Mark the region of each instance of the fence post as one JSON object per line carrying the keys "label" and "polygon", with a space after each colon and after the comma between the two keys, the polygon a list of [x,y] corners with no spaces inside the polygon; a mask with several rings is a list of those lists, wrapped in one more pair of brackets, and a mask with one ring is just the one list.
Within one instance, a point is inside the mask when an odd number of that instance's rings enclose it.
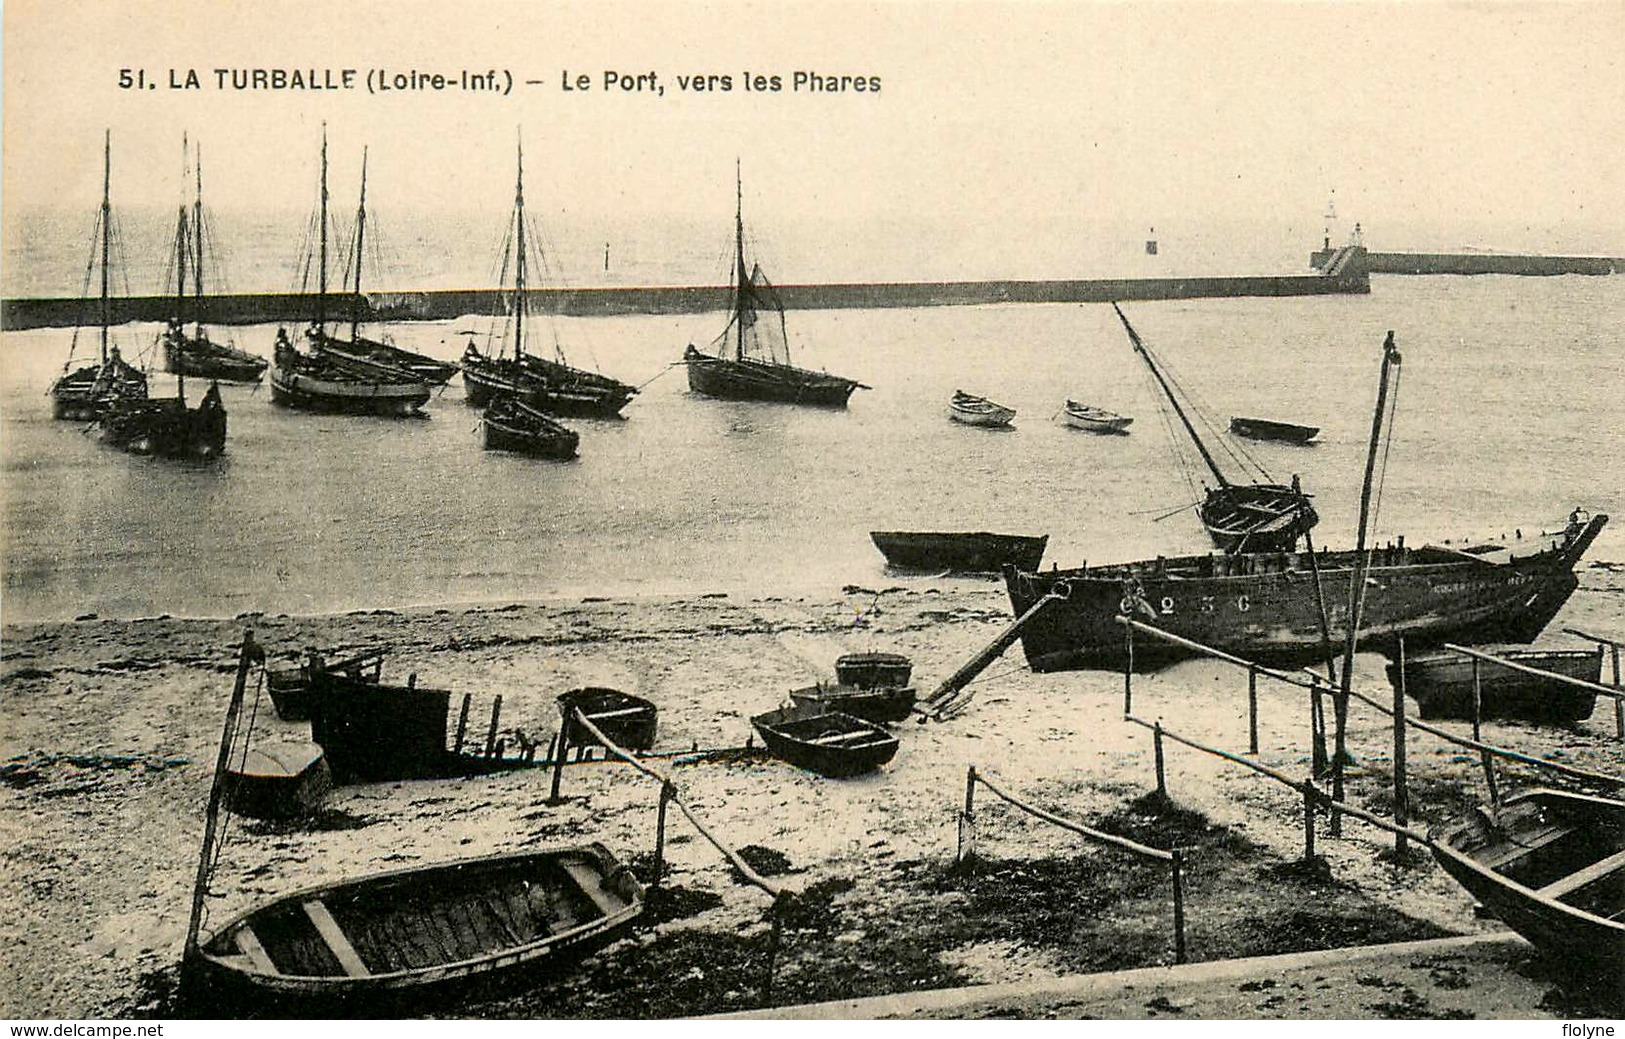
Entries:
{"label": "fence post", "polygon": [[1498,788],[1494,769],[1493,758],[1488,750],[1481,750],[1481,758],[1489,796],[1492,807],[1499,807]]}
{"label": "fence post", "polygon": [[1305,861],[1312,861],[1315,856],[1315,808],[1316,788],[1311,780],[1306,780],[1302,787],[1304,801]]}
{"label": "fence post", "polygon": [[1255,755],[1259,753],[1258,729],[1257,672],[1256,666],[1250,663],[1248,667],[1248,714],[1249,736],[1249,753]]}
{"label": "fence post", "polygon": [[1473,681],[1472,720],[1472,728],[1473,738],[1475,742],[1481,741],[1482,692],[1481,687],[1481,660],[1475,656],[1472,660]]}
{"label": "fence post", "polygon": [[484,757],[490,758],[494,749],[502,701],[501,693],[494,696],[491,719],[486,743]]}
{"label": "fence post", "polygon": [[1154,747],[1155,767],[1158,793],[1166,800],[1167,796],[1162,728],[1159,720],[1154,725]]}
{"label": "fence post", "polygon": [[672,784],[667,781],[662,783],[658,805],[656,842],[651,887],[656,887],[660,884],[664,871],[664,849],[668,801],[672,795]]}
{"label": "fence post", "polygon": [[456,731],[453,753],[460,754],[463,746],[466,730],[467,721],[471,705],[472,693],[465,693],[460,710]]}
{"label": "fence post", "polygon": [[[1614,703],[1617,737],[1625,741],[1625,700],[1615,698]],[[1613,684],[1617,690],[1621,688],[1621,660],[1620,647],[1617,643],[1611,646]]]}
{"label": "fence post", "polygon": [[[1130,625],[1125,625],[1127,658],[1124,675],[1124,713],[1125,717],[1132,715],[1132,676],[1134,668],[1134,628]],[[1617,681],[1617,665],[1616,667],[1616,683]]]}
{"label": "fence post", "polygon": [[569,722],[567,715],[561,722],[561,726],[556,739],[556,753],[553,759],[553,771],[549,803],[556,804],[561,801],[560,793],[563,768],[568,747],[567,735]]}
{"label": "fence post", "polygon": [[781,893],[768,910],[771,926],[767,956],[766,972],[761,999],[764,1006],[771,1004],[775,965],[781,942],[781,909],[786,893]]}
{"label": "fence post", "polygon": [[[1394,811],[1396,824],[1402,828],[1408,825],[1407,737],[1405,715],[1406,682],[1405,677],[1406,656],[1404,638],[1400,637],[1398,644],[1398,680],[1394,688],[1393,732],[1394,746],[1393,754],[1394,768]],[[1403,832],[1395,832],[1395,855],[1403,861],[1408,852],[1408,840]]]}
{"label": "fence post", "polygon": [[1183,891],[1183,851],[1175,847],[1172,851],[1173,902],[1175,937],[1175,961],[1180,964],[1187,962],[1187,956]]}
{"label": "fence post", "polygon": [[975,858],[975,837],[974,794],[977,773],[974,765],[968,767],[967,773],[964,811],[960,818],[958,850],[955,863],[962,866]]}

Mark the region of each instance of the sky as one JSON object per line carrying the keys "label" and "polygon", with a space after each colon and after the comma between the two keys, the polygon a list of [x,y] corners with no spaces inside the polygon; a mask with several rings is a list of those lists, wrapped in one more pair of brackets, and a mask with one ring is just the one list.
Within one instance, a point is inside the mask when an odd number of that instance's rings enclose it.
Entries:
{"label": "sky", "polygon": [[[1318,231],[1334,194],[1340,239],[1354,219],[1398,249],[1401,236],[1625,254],[1625,3],[1041,3],[838,2],[581,4],[525,2],[256,3],[185,0],[9,0],[4,7],[4,205],[8,223],[26,206],[93,206],[100,193],[102,130],[112,130],[117,205],[171,205],[180,197],[180,135],[201,139],[211,205],[308,211],[314,197],[320,124],[328,124],[334,197],[352,198],[363,145],[369,149],[371,198],[397,209],[498,210],[511,195],[513,142],[524,136],[530,202],[587,219],[681,217],[726,226],[732,215],[734,162],[743,164],[748,208],[780,228],[836,223],[858,234],[925,220],[987,237],[1032,233],[1057,219],[1245,225],[1289,220]],[[507,95],[459,91],[236,91],[215,86],[215,68],[496,71],[517,81]],[[878,78],[880,91],[827,93],[792,90],[794,71]],[[603,88],[609,71],[656,74],[665,94]],[[688,93],[679,75],[730,75],[731,92]],[[744,90],[745,71],[782,77],[779,93]],[[203,90],[169,90],[170,70],[198,70]],[[143,70],[158,89],[120,89],[124,69]],[[561,81],[585,75],[591,88],[564,92]]]}

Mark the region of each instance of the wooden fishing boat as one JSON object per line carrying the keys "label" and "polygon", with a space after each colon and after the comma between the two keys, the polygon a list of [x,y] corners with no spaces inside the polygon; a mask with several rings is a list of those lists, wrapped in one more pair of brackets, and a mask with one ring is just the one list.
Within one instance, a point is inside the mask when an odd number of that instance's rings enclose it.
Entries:
{"label": "wooden fishing boat", "polygon": [[498,974],[542,979],[563,962],[630,929],[644,909],[643,889],[631,873],[600,843],[574,847],[489,856],[392,871],[304,889],[237,915],[196,946],[188,965],[192,984],[224,993],[243,993],[286,1005],[301,1001],[360,1003],[477,983]]}
{"label": "wooden fishing boat", "polygon": [[[1557,680],[1540,678],[1486,661],[1476,661],[1480,694],[1480,717],[1516,718],[1569,724],[1589,717],[1595,708],[1596,694]],[[1404,671],[1404,691],[1417,702],[1421,718],[1473,718],[1475,658],[1445,650],[1406,655]],[[1489,651],[1504,659],[1530,667],[1596,683],[1600,681],[1603,661],[1602,646],[1591,649],[1523,649],[1493,646]],[[1401,668],[1396,660],[1387,666],[1388,677],[1398,688]]]}
{"label": "wooden fishing boat", "polygon": [[1036,570],[1046,548],[1048,535],[1030,536],[981,532],[936,532],[872,531],[870,537],[891,568],[935,573],[946,572],[998,572],[1007,564],[1026,570]]}
{"label": "wooden fishing boat", "polygon": [[566,692],[556,698],[565,723],[567,742],[573,746],[596,745],[600,740],[577,721],[575,712],[579,710],[609,739],[623,749],[631,751],[649,751],[655,743],[657,727],[657,709],[654,703],[641,697],[604,687],[584,687]]}
{"label": "wooden fishing boat", "polygon": [[110,130],[104,134],[104,191],[92,239],[100,250],[93,250],[85,275],[87,285],[93,274],[99,272],[100,292],[98,351],[95,359],[75,366],[83,327],[76,327],[71,338],[69,354],[61,374],[50,386],[53,419],[83,422],[96,420],[116,401],[143,399],[147,394],[146,374],[123,359],[119,347],[111,341],[111,265],[114,233],[110,196],[111,171]]}
{"label": "wooden fishing boat", "polygon": [[451,693],[445,689],[418,688],[414,674],[403,687],[328,672],[310,697],[311,736],[324,750],[336,783],[391,781],[418,778],[434,778],[456,773],[457,760],[447,745]]}
{"label": "wooden fishing boat", "polygon": [[873,771],[893,758],[900,744],[896,737],[873,723],[817,705],[799,706],[782,708],[753,717],[751,721],[770,753],[787,763],[831,777],[846,777]]}
{"label": "wooden fishing boat", "polygon": [[916,689],[904,686],[882,686],[860,687],[853,685],[820,683],[814,686],[793,690],[788,694],[796,705],[818,707],[826,711],[840,712],[863,720],[882,724],[903,721],[909,717],[917,698]]}
{"label": "wooden fishing boat", "polygon": [[1442,868],[1500,920],[1538,948],[1566,972],[1577,971],[1606,985],[1615,998],[1625,998],[1625,801],[1550,789],[1536,789],[1511,795],[1495,810],[1477,809],[1455,824],[1432,832],[1432,852]]}
{"label": "wooden fishing boat", "polygon": [[1140,337],[1116,303],[1112,304],[1137,355],[1141,358],[1180,421],[1217,485],[1204,488],[1204,498],[1196,507],[1202,523],[1214,544],[1227,552],[1291,551],[1318,521],[1318,515],[1310,501],[1310,496],[1302,492],[1296,481],[1289,485],[1272,482],[1267,471],[1253,459],[1245,459],[1263,477],[1261,481],[1235,481],[1226,475],[1196,429],[1191,416],[1196,411],[1181,401],[1166,376],[1162,365]]}
{"label": "wooden fishing boat", "polygon": [[217,384],[211,383],[196,407],[188,407],[185,398],[184,376],[177,376],[177,396],[169,398],[115,398],[107,403],[99,420],[104,441],[131,454],[205,460],[219,457],[225,450],[228,419]]}
{"label": "wooden fishing boat", "polygon": [[318,808],[332,786],[332,778],[321,747],[313,743],[283,743],[249,747],[240,758],[235,758],[227,774],[227,801],[232,812],[240,816],[277,819],[294,817],[311,812]]}
{"label": "wooden fishing boat", "polygon": [[[544,256],[533,225],[526,224],[521,147],[514,205],[503,243],[501,274],[503,309],[482,351],[471,333],[461,361],[465,393],[469,403],[483,408],[501,396],[516,398],[553,415],[616,419],[638,389],[606,375],[571,365],[555,335],[552,359],[526,350],[526,335],[529,304],[529,253]],[[508,276],[508,261],[511,255],[514,264],[511,289]]]}
{"label": "wooden fishing boat", "polygon": [[484,449],[526,454],[537,457],[564,460],[576,457],[580,435],[541,410],[517,398],[500,396],[487,407],[481,419]]}
{"label": "wooden fishing boat", "polygon": [[[207,213],[202,202],[201,175],[201,151],[198,147],[194,167],[195,192],[189,214],[186,205],[181,206],[173,254],[176,259],[176,309],[161,339],[165,370],[178,376],[241,382],[259,382],[268,366],[266,359],[238,348],[232,343],[214,341],[204,323],[207,301],[204,290],[207,246],[214,241],[207,227]],[[188,301],[186,280],[188,257],[192,275],[192,296]],[[189,301],[193,326],[189,334],[185,328]]]}
{"label": "wooden fishing boat", "polygon": [[838,681],[842,684],[865,689],[880,687],[907,687],[912,671],[912,664],[908,657],[900,654],[887,652],[861,652],[842,655],[836,659],[835,669]]}
{"label": "wooden fishing boat", "polygon": [[1071,427],[1097,433],[1126,434],[1133,419],[1104,409],[1079,403],[1069,398],[1065,402],[1063,410],[1064,421]]}
{"label": "wooden fishing boat", "polygon": [[382,648],[371,648],[345,659],[329,663],[321,653],[310,651],[305,662],[296,668],[266,670],[265,683],[278,717],[286,721],[307,721],[311,718],[312,702],[321,695],[322,685],[330,675],[338,675],[357,682],[380,683],[382,660],[387,651]]}
{"label": "wooden fishing boat", "polygon": [[[1006,587],[1017,618],[1053,592],[1056,596],[1022,626],[1020,637],[1029,663],[1037,671],[1079,668],[1120,668],[1125,660],[1125,632],[1113,618],[1126,612],[1177,635],[1253,660],[1306,663],[1325,659],[1326,633],[1346,633],[1349,619],[1347,596],[1359,553],[1322,551],[1316,554],[1279,552],[1189,556],[1040,572],[1015,566],[1005,569]],[[1359,634],[1359,646],[1394,654],[1401,636],[1409,649],[1428,649],[1444,643],[1531,642],[1578,587],[1573,569],[1609,518],[1577,510],[1563,532],[1523,538],[1516,550],[1474,556],[1449,547],[1389,545],[1372,549]],[[1133,649],[1136,666],[1155,666],[1195,654],[1159,639],[1137,638]]]}
{"label": "wooden fishing boat", "polygon": [[948,416],[951,420],[968,425],[997,428],[1009,427],[1016,414],[1015,410],[999,404],[984,397],[970,394],[956,389],[948,407]]}
{"label": "wooden fishing boat", "polygon": [[711,342],[709,353],[688,344],[683,356],[691,392],[721,399],[761,401],[844,408],[853,390],[870,388],[855,380],[792,365],[781,301],[759,265],[746,267],[742,215],[742,182],[736,170],[736,235],[734,291],[728,326]]}
{"label": "wooden fishing boat", "polygon": [[1251,439],[1275,441],[1296,444],[1308,444],[1319,432],[1319,427],[1308,426],[1272,420],[1247,417],[1232,417],[1230,424],[1230,433]]}

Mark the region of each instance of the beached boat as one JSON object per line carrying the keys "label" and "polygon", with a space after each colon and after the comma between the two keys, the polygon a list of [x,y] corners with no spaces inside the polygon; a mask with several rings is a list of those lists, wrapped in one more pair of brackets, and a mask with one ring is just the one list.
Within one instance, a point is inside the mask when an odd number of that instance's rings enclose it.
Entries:
{"label": "beached boat", "polygon": [[1551,789],[1538,789],[1510,795],[1496,810],[1478,809],[1453,825],[1432,832],[1432,850],[1440,866],[1501,921],[1532,943],[1565,972],[1578,972],[1588,980],[1600,980],[1614,998],[1625,998],[1625,801]]}
{"label": "beached boat", "polygon": [[1009,427],[1016,414],[1015,410],[985,398],[956,389],[948,407],[948,416],[951,420],[969,425],[998,428]]}
{"label": "beached boat", "polygon": [[245,817],[279,819],[296,817],[316,810],[332,787],[332,779],[322,748],[312,743],[281,743],[250,747],[235,758],[228,771],[227,803],[234,814]]}
{"label": "beached boat", "polygon": [[[1596,694],[1554,679],[1546,679],[1442,649],[1435,652],[1407,654],[1404,669],[1404,691],[1416,701],[1422,718],[1473,718],[1475,664],[1480,692],[1480,716],[1569,723],[1589,718],[1595,708]],[[1488,648],[1497,656],[1522,665],[1596,683],[1600,681],[1604,654],[1600,646],[1593,649],[1523,649],[1504,647]],[[1399,686],[1400,670],[1397,660],[1387,666],[1389,680]]]}
{"label": "beached boat", "polygon": [[449,690],[418,687],[414,674],[403,687],[329,672],[315,685],[309,701],[311,738],[324,749],[335,783],[378,782],[420,778],[435,778],[457,774],[464,763],[447,746],[451,694]]}
{"label": "beached boat", "polygon": [[[1125,660],[1125,632],[1113,618],[1126,612],[1179,636],[1252,660],[1309,663],[1326,658],[1327,631],[1341,639],[1350,621],[1347,597],[1359,553],[1322,551],[1316,554],[1280,552],[1172,557],[1118,564],[1036,572],[1031,568],[1006,568],[1005,579],[1013,611],[1020,618],[1052,591],[1058,596],[1024,624],[1019,637],[1033,669],[1120,668]],[[1578,587],[1573,569],[1609,518],[1576,510],[1563,531],[1525,538],[1492,552],[1470,553],[1449,547],[1393,544],[1371,550],[1359,634],[1359,646],[1394,654],[1402,636],[1409,650],[1429,649],[1444,643],[1531,642]],[[1152,666],[1195,655],[1191,650],[1143,636],[1133,643],[1137,666]]]}
{"label": "beached boat", "polygon": [[92,240],[100,249],[93,249],[85,274],[86,289],[92,276],[99,272],[100,294],[98,352],[95,360],[75,365],[83,327],[75,327],[70,344],[70,350],[61,375],[50,386],[53,419],[86,422],[96,420],[112,402],[144,398],[147,394],[146,374],[123,359],[119,347],[111,342],[110,296],[114,230],[110,198],[111,169],[110,130],[104,134],[104,190]]}
{"label": "beached boat", "polygon": [[762,401],[845,408],[854,389],[869,388],[858,381],[792,365],[781,301],[759,265],[746,267],[742,213],[742,183],[736,171],[736,195],[735,282],[729,322],[705,352],[688,343],[683,356],[692,392],[721,399]]}
{"label": "beached boat", "polygon": [[[359,297],[352,301],[352,340],[347,344],[329,334],[327,266],[328,238],[327,142],[324,127],[321,155],[320,193],[316,220],[318,235],[316,314],[305,334],[308,352],[298,351],[282,328],[278,328],[270,377],[273,404],[313,412],[408,417],[416,415],[430,397],[430,384],[424,377],[388,362],[373,359],[366,350],[351,349],[357,340],[361,303]],[[358,228],[353,263],[359,271],[361,232]]]}
{"label": "beached boat", "polygon": [[893,569],[929,572],[999,572],[1007,564],[1026,570],[1035,570],[1041,561],[1049,535],[1031,536],[982,532],[938,532],[872,531],[871,539]]}
{"label": "beached boat", "polygon": [[1297,486],[1270,482],[1269,474],[1254,459],[1246,459],[1264,480],[1260,482],[1233,481],[1223,472],[1192,422],[1192,409],[1175,392],[1160,363],[1140,337],[1116,303],[1112,304],[1137,355],[1143,360],[1218,486],[1204,487],[1204,496],[1196,510],[1213,543],[1227,552],[1291,551],[1318,521],[1318,515],[1306,494]]}
{"label": "beached boat", "polygon": [[[520,149],[514,207],[504,235],[500,279],[503,309],[481,349],[471,332],[461,362],[466,398],[471,405],[483,407],[502,397],[514,397],[553,415],[615,419],[637,391],[635,387],[605,375],[570,365],[555,334],[552,359],[526,350],[529,309],[529,260],[531,252],[544,256],[534,225],[526,222],[523,187],[523,161]],[[509,258],[514,276],[509,281]]]}
{"label": "beached boat", "polygon": [[623,749],[631,751],[648,751],[653,747],[656,737],[658,712],[655,703],[641,697],[604,687],[584,687],[561,694],[556,700],[566,724],[566,740],[571,746],[597,745],[599,739],[577,720],[575,712],[579,711],[610,740]]}
{"label": "beached boat", "polygon": [[826,711],[840,712],[864,720],[882,724],[902,721],[908,718],[917,699],[916,689],[904,686],[884,686],[860,687],[853,685],[820,683],[813,686],[790,691],[790,698],[797,705],[818,707]]}
{"label": "beached boat", "polygon": [[[268,366],[266,359],[238,348],[232,343],[214,341],[204,324],[207,302],[204,290],[207,249],[214,242],[208,227],[207,213],[202,202],[201,173],[201,151],[198,147],[195,156],[194,196],[190,209],[181,205],[174,249],[176,283],[175,310],[162,337],[161,344],[166,371],[181,376],[240,382],[259,382]],[[189,257],[192,277],[190,315],[193,328],[189,334],[185,328],[188,304],[186,277]]]}
{"label": "beached boat", "polygon": [[1246,417],[1232,417],[1230,425],[1230,433],[1251,439],[1276,441],[1295,444],[1308,444],[1319,432],[1319,427],[1308,426],[1272,420]]}
{"label": "beached boat", "polygon": [[1079,403],[1069,398],[1065,402],[1063,409],[1064,420],[1068,426],[1096,433],[1124,434],[1128,432],[1128,427],[1134,419],[1104,409]]}
{"label": "beached boat", "polygon": [[912,664],[907,656],[889,652],[861,652],[841,655],[836,661],[835,670],[838,681],[843,684],[865,689],[879,687],[902,687],[908,685],[912,672]]}
{"label": "beached boat", "polygon": [[846,777],[873,771],[893,758],[899,746],[898,738],[873,723],[817,705],[799,706],[782,708],[753,717],[751,721],[770,753],[787,763],[831,777]]}
{"label": "beached boat", "polygon": [[307,721],[311,718],[311,703],[321,694],[322,685],[329,675],[339,675],[354,681],[378,683],[381,679],[382,662],[387,649],[373,648],[329,664],[322,653],[310,651],[305,662],[296,668],[266,670],[265,683],[278,717],[286,721]]}
{"label": "beached boat", "polygon": [[502,396],[493,400],[482,415],[481,423],[484,449],[521,453],[537,457],[564,460],[576,457],[579,443],[579,434],[565,426],[543,411],[515,397]]}

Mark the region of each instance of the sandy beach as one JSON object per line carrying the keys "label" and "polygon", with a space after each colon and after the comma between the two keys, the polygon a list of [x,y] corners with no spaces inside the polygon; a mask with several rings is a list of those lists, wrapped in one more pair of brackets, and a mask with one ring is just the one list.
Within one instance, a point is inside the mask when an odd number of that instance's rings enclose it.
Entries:
{"label": "sandy beach", "polygon": [[[668,1017],[1173,963],[1167,875],[978,796],[980,871],[952,869],[967,765],[1047,810],[1161,846],[1189,846],[1188,934],[1192,961],[1499,931],[1425,855],[1396,864],[1390,837],[1350,819],[1343,839],[1319,838],[1323,866],[1302,867],[1302,804],[1296,792],[1210,756],[1170,746],[1167,787],[1179,813],[1157,812],[1150,733],[1122,721],[1123,676],[1107,672],[1032,675],[1015,648],[983,674],[969,711],[948,723],[899,725],[902,750],[880,773],[845,781],[825,780],[753,752],[663,759],[691,807],[749,860],[804,897],[788,921],[769,990],[765,990],[768,896],[736,881],[723,859],[678,816],[670,827],[667,883],[643,927],[572,971],[500,1000],[432,1007],[437,1017]],[[654,699],[661,709],[657,753],[746,747],[751,715],[775,707],[791,688],[830,678],[837,654],[881,649],[911,656],[916,686],[926,693],[1010,622],[1008,601],[995,583],[918,580],[821,599],[728,596],[560,601],[465,609],[377,610],[330,617],[246,616],[231,620],[99,620],[5,627],[0,734],[4,771],[0,897],[10,909],[0,967],[12,979],[0,1001],[5,1017],[165,1015],[184,936],[203,814],[239,641],[250,627],[275,666],[289,666],[305,648],[389,647],[385,677],[473,695],[470,730],[483,733],[494,694],[502,695],[501,734],[548,740],[559,724],[553,696],[577,685],[610,685]],[[487,777],[338,787],[318,816],[288,825],[234,821],[208,906],[214,924],[255,902],[348,874],[594,839],[646,871],[653,844],[658,785],[617,762],[567,767],[561,805],[547,805],[549,774],[534,768]],[[1246,675],[1216,663],[1190,662],[1135,680],[1135,714],[1235,752],[1247,750]],[[1476,758],[1418,732],[1410,739],[1411,791],[1420,826],[1447,818],[1483,793]],[[1485,739],[1600,771],[1625,774],[1610,707],[1573,730],[1488,723]],[[1262,683],[1259,761],[1301,777],[1309,766],[1305,693]],[[1351,802],[1385,814],[1391,802],[1389,720],[1357,706],[1351,718]],[[1550,632],[1569,625],[1605,633],[1625,631],[1625,575],[1594,565]],[[307,740],[308,726],[280,721],[250,683],[256,741]],[[1361,657],[1356,685],[1389,696],[1378,657]],[[1341,1016],[1397,1016],[1364,1007],[1356,991]],[[1502,772],[1503,789],[1531,777],[1515,767]]]}

